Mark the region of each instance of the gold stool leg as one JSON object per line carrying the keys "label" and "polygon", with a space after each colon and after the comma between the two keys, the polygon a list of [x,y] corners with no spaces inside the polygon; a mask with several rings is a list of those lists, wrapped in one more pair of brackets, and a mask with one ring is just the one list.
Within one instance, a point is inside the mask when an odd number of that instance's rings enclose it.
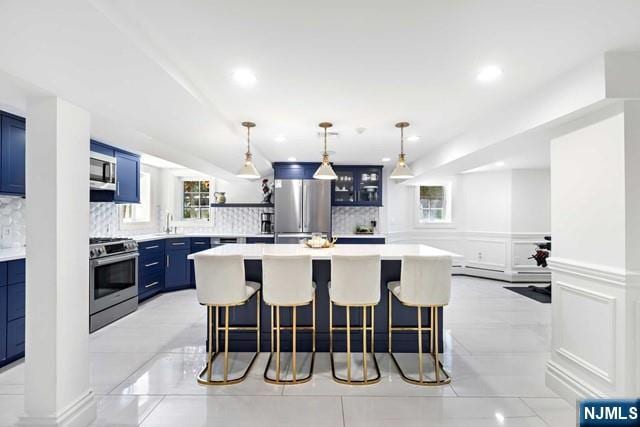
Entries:
{"label": "gold stool leg", "polygon": [[256,325],[256,342],[257,348],[256,352],[260,353],[261,335],[261,304],[260,291],[257,291],[257,298],[256,302],[257,306],[256,311],[257,320]]}
{"label": "gold stool leg", "polygon": [[216,353],[220,351],[219,338],[219,318],[220,320],[219,313],[219,308],[217,305],[215,308],[215,314],[216,318],[215,323],[216,331],[215,329],[216,339]]}
{"label": "gold stool leg", "polygon": [[351,383],[351,348],[350,325],[350,306],[346,306],[346,327],[347,349],[347,372],[348,382]]}
{"label": "gold stool leg", "polygon": [[296,334],[296,320],[297,314],[295,305],[292,310],[292,337],[293,341],[292,348],[293,352],[292,353],[292,374],[293,382],[296,383],[296,376],[297,366],[296,353],[297,347],[296,343],[297,339]]}
{"label": "gold stool leg", "polygon": [[435,369],[436,383],[440,383],[440,374],[439,351],[439,347],[438,343],[439,339],[438,334],[439,323],[438,314],[438,308],[432,308],[434,311],[434,315],[435,321],[433,326],[435,329],[434,339],[435,341]]}
{"label": "gold stool leg", "polygon": [[392,351],[392,296],[391,291],[388,291],[388,352],[391,353]]}
{"label": "gold stool leg", "polygon": [[418,337],[418,352],[419,374],[419,381],[422,383],[424,380],[423,365],[423,361],[422,328],[422,311],[421,307],[417,307]]}
{"label": "gold stool leg", "polygon": [[[213,330],[214,326],[213,321],[213,309],[211,306],[207,306],[207,315],[209,332],[208,343],[208,347],[207,380],[211,382],[213,367]],[[217,328],[217,319],[215,327]]]}
{"label": "gold stool leg", "polygon": [[228,378],[228,361],[229,339],[229,306],[225,306],[225,332],[224,330],[225,335],[224,340],[225,338],[224,361],[224,381],[227,382]]}
{"label": "gold stool leg", "polygon": [[273,306],[270,306],[270,349],[272,354],[274,351],[274,339],[273,335],[274,331],[274,311]]}
{"label": "gold stool leg", "polygon": [[367,331],[367,320],[366,316],[367,310],[367,306],[362,307],[363,311],[362,322],[363,323],[362,328],[363,362],[363,378],[366,383],[367,380],[367,340],[366,338],[367,334],[366,329]]}
{"label": "gold stool leg", "polygon": [[280,382],[280,348],[281,350],[280,343],[280,307],[276,305],[276,382]]}
{"label": "gold stool leg", "polygon": [[330,352],[331,354],[333,351],[333,320],[332,322],[333,316],[333,305],[331,301],[329,301],[329,324]]}
{"label": "gold stool leg", "polygon": [[316,302],[315,291],[313,296],[312,303],[312,352],[315,353],[316,349]]}
{"label": "gold stool leg", "polygon": [[371,308],[371,351],[375,356],[375,347],[374,343],[375,337],[375,323],[374,316],[375,308],[373,305]]}

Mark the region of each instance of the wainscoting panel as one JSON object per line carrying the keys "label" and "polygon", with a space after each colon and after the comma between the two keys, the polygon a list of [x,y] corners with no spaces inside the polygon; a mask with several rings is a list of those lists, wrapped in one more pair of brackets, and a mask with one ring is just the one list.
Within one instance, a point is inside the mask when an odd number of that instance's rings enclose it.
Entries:
{"label": "wainscoting panel", "polygon": [[558,279],[553,285],[557,287],[554,291],[554,304],[557,304],[558,322],[553,321],[557,335],[554,351],[568,362],[611,384],[615,383],[616,351],[616,297],[591,290]]}
{"label": "wainscoting panel", "polygon": [[466,244],[465,257],[467,266],[505,272],[507,268],[507,243],[505,239],[473,238],[466,238]]}

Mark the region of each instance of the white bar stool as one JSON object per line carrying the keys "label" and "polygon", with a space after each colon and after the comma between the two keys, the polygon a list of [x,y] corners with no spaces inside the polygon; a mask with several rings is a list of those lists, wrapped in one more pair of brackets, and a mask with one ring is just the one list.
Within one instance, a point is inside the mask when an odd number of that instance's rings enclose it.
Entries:
{"label": "white bar stool", "polygon": [[[194,257],[196,281],[196,292],[199,303],[207,306],[209,337],[207,363],[197,378],[198,383],[209,385],[227,385],[241,382],[246,378],[260,350],[260,283],[246,281],[245,277],[244,258],[240,255],[221,255],[199,254]],[[229,379],[229,330],[256,331],[256,351],[241,376]],[[244,305],[255,295],[257,304],[256,313],[257,318],[255,326],[245,326],[229,327],[229,308]],[[222,329],[224,333],[224,366],[221,380],[212,379],[216,357],[220,354],[219,343],[219,333]],[[224,308],[224,327],[219,326],[220,319],[219,308]],[[213,335],[215,329],[215,354],[213,350]],[[213,321],[214,317],[215,308],[215,327]]]}
{"label": "white bar stool", "polygon": [[[374,308],[380,301],[380,290],[381,264],[379,255],[333,255],[331,259],[331,280],[329,284],[330,307],[329,320],[331,368],[334,380],[339,383],[354,385],[368,385],[380,381],[381,375],[375,355],[374,340],[375,329]],[[351,358],[351,337],[350,312],[351,307],[361,307],[363,312],[361,329],[362,335],[363,371],[362,380],[356,380],[352,379]],[[333,334],[335,330],[346,331],[347,347],[347,378],[340,377],[336,374],[333,350]],[[346,310],[346,326],[333,326],[333,304],[340,306],[344,306]],[[367,334],[370,330],[371,353],[376,373],[375,377],[368,379],[367,358]],[[367,308],[371,309],[371,326],[367,327]]]}
{"label": "white bar stool", "polygon": [[[443,368],[439,358],[438,338],[439,322],[438,310],[449,303],[450,299],[451,277],[451,257],[403,256],[401,271],[401,281],[388,282],[388,350],[390,355],[403,379],[409,383],[421,385],[440,385],[447,384],[452,380]],[[413,378],[405,374],[392,351],[392,335],[393,331],[416,331],[418,335],[418,378]],[[393,297],[397,298],[403,305],[417,308],[417,327],[392,327],[392,309]],[[429,331],[430,343],[430,352],[434,362],[435,380],[427,380],[424,375],[422,338],[425,331]],[[430,312],[430,320],[429,327],[422,327],[422,315],[421,311],[423,307],[428,307]]]}
{"label": "white bar stool", "polygon": [[[265,382],[276,384],[300,384],[308,381],[312,378],[315,357],[316,339],[316,318],[315,285],[312,279],[312,257],[307,255],[264,255],[262,261],[264,302],[270,306],[271,322],[270,332],[271,340],[271,352],[264,373]],[[312,331],[312,356],[308,375],[299,379],[297,369],[297,330]],[[292,380],[281,379],[281,344],[280,335],[282,330],[292,330]],[[301,306],[308,306],[310,303],[312,307],[312,325],[297,326],[297,308]],[[280,322],[280,307],[292,307],[292,326],[282,326]],[[274,353],[274,330],[276,334],[275,346],[276,362],[276,374],[275,378],[268,375]],[[274,326],[274,307],[276,313]]]}

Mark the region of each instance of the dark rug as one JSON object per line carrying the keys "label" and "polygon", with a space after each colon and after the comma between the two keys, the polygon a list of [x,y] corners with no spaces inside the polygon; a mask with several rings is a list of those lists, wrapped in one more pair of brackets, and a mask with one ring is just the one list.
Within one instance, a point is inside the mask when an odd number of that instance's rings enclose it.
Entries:
{"label": "dark rug", "polygon": [[504,288],[512,291],[541,303],[551,303],[551,295],[535,291],[530,288],[526,286],[521,286],[515,287],[505,286]]}

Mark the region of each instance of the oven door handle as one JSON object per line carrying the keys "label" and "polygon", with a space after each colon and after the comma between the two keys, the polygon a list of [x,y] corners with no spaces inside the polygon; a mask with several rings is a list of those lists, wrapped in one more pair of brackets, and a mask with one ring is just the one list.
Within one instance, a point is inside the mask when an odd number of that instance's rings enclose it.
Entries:
{"label": "oven door handle", "polygon": [[92,263],[93,266],[101,266],[115,263],[123,261],[130,260],[137,258],[140,255],[136,252],[137,253],[129,253],[117,256],[108,257],[100,259],[93,260]]}

